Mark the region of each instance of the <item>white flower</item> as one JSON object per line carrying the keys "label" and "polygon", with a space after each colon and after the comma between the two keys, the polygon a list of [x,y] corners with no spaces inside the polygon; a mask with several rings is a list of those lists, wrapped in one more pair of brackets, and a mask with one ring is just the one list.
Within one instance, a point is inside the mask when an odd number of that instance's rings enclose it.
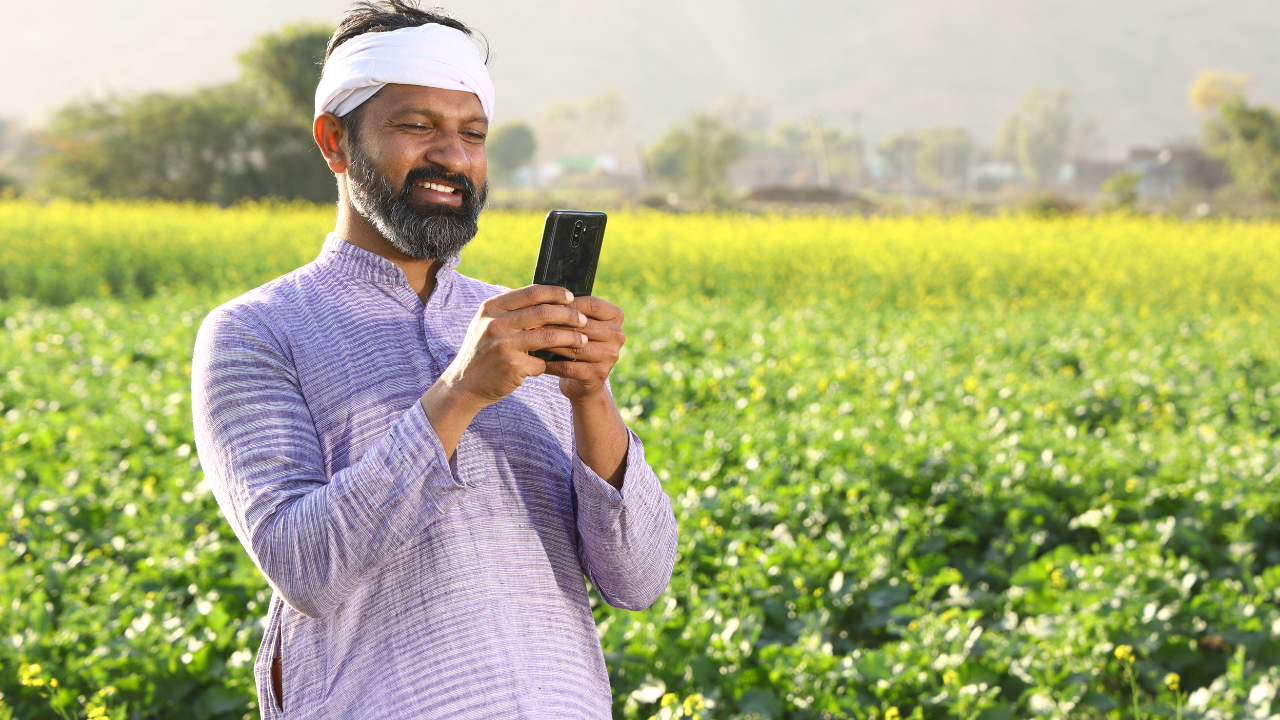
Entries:
{"label": "white flower", "polygon": [[1276,686],[1272,684],[1269,678],[1263,677],[1250,691],[1248,698],[1248,704],[1255,706],[1260,706],[1264,703],[1267,703],[1274,698],[1276,691]]}
{"label": "white flower", "polygon": [[1187,703],[1187,709],[1201,711],[1207,708],[1209,702],[1213,695],[1212,691],[1207,687],[1203,687],[1193,692],[1188,698]]}
{"label": "white flower", "polygon": [[730,618],[725,624],[725,628],[721,634],[721,638],[724,643],[727,644],[735,631],[740,627],[740,619],[736,618]]}
{"label": "white flower", "polygon": [[664,682],[659,679],[649,679],[630,694],[630,698],[635,700],[640,703],[645,704],[658,702],[666,692],[666,687]]}
{"label": "white flower", "polygon": [[1057,709],[1055,703],[1047,696],[1039,693],[1035,693],[1028,700],[1031,711],[1039,715],[1044,715],[1052,713]]}
{"label": "white flower", "polygon": [[1069,527],[1073,529],[1081,527],[1097,528],[1105,518],[1104,514],[1098,509],[1091,509],[1078,517],[1073,519],[1069,523]]}
{"label": "white flower", "polygon": [[228,659],[226,666],[234,668],[243,666],[249,662],[252,658],[252,653],[248,648],[244,648],[233,653]]}
{"label": "white flower", "polygon": [[[830,582],[828,587],[832,593],[838,593],[843,588],[844,580],[844,575],[842,571],[837,570]],[[1277,620],[1276,627],[1280,627],[1280,620]]]}
{"label": "white flower", "polygon": [[146,630],[151,623],[152,619],[151,615],[148,612],[143,614],[131,622],[130,626],[136,633],[140,633]]}

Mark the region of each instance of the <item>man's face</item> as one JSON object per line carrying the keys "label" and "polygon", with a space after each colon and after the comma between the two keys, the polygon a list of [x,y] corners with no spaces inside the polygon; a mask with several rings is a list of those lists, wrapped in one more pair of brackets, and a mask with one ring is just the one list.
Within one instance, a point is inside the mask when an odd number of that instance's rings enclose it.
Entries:
{"label": "man's face", "polygon": [[409,257],[439,259],[454,257],[477,233],[477,220],[487,197],[485,138],[489,127],[479,99],[473,93],[392,83],[364,104],[354,132],[347,142],[350,201],[357,211],[372,223],[391,244]]}

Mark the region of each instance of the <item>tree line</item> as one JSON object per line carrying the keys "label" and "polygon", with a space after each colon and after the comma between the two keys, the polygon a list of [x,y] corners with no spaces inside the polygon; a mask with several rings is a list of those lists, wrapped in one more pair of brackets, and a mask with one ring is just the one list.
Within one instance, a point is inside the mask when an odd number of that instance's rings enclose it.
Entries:
{"label": "tree line", "polygon": [[238,59],[241,73],[235,81],[186,93],[150,93],[131,98],[115,98],[68,105],[57,111],[43,137],[48,150],[40,171],[41,188],[52,194],[77,199],[110,198],[150,198],[199,201],[226,204],[242,198],[283,197],[325,202],[336,199],[335,183],[311,137],[310,120],[320,64],[331,29],[320,25],[296,25],[258,38]]}
{"label": "tree line", "polygon": [[[232,82],[183,93],[153,93],[70,104],[58,110],[40,138],[38,185],[44,193],[83,200],[99,198],[148,198],[228,204],[237,200],[273,197],[329,202],[336,199],[335,182],[310,136],[313,96],[331,27],[304,23],[258,37],[238,58],[240,76]],[[1089,155],[1097,141],[1093,121],[1074,122],[1068,93],[1035,89],[1027,93],[1002,126],[992,147],[983,149],[963,128],[943,126],[921,132],[889,134],[870,148],[857,130],[841,130],[813,121],[769,124],[764,110],[732,96],[675,124],[641,152],[648,180],[705,200],[728,197],[728,169],[748,154],[815,158],[819,182],[861,187],[869,178],[868,151],[878,154],[878,179],[908,187],[913,181],[932,187],[966,187],[975,161],[1002,161],[1013,166],[1033,188],[1052,185],[1065,161]],[[1280,199],[1280,111],[1247,100],[1248,77],[1207,71],[1192,84],[1190,103],[1205,115],[1202,145],[1208,154],[1223,160],[1240,189],[1266,199]],[[608,93],[583,104],[551,103],[542,129],[551,148],[617,134],[623,111],[620,97]],[[528,123],[516,120],[495,128],[488,139],[492,176],[499,182],[508,182],[535,158],[540,137]],[[5,157],[5,128],[0,126],[0,161]]]}

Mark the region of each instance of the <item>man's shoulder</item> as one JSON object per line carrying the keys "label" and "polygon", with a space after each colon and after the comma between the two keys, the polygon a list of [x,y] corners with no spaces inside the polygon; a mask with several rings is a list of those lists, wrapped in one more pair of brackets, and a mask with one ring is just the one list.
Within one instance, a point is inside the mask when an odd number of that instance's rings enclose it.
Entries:
{"label": "man's shoulder", "polygon": [[230,327],[262,335],[282,334],[292,315],[306,299],[305,287],[318,270],[314,261],[259,286],[218,306],[207,315],[201,326],[202,334]]}
{"label": "man's shoulder", "polygon": [[511,289],[507,287],[488,283],[456,272],[453,284],[453,292],[455,296],[450,301],[465,304],[479,304],[492,297]]}

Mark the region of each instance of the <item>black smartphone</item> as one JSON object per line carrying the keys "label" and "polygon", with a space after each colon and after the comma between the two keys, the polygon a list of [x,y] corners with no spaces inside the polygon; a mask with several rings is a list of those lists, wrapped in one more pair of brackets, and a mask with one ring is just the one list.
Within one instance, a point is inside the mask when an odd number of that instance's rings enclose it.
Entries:
{"label": "black smartphone", "polygon": [[[537,263],[532,284],[557,285],[568,289],[576,296],[591,295],[608,215],[602,212],[587,211],[553,210],[547,214]],[[546,350],[534,350],[531,354],[546,361],[572,360]]]}

